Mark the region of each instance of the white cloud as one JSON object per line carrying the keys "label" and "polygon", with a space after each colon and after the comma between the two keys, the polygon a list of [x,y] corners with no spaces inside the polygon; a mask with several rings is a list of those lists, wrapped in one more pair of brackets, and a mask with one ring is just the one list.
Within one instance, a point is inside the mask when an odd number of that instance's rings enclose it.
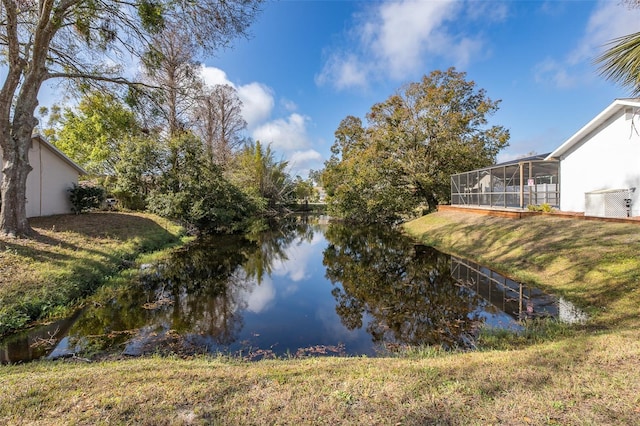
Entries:
{"label": "white cloud", "polygon": [[323,158],[321,154],[315,150],[310,149],[303,151],[297,151],[292,154],[290,158],[290,162],[294,164],[302,164],[310,162],[314,162],[323,161]]}
{"label": "white cloud", "polygon": [[365,29],[365,40],[385,63],[393,77],[401,78],[405,75],[406,71],[415,69],[421,65],[423,54],[429,52],[444,53],[445,49],[453,43],[443,24],[454,17],[462,3],[449,1],[427,2],[419,0],[406,0],[381,4],[374,21],[367,23]]}
{"label": "white cloud", "polygon": [[508,19],[510,14],[509,2],[483,1],[475,1],[465,10],[471,19],[486,22],[502,22]]}
{"label": "white cloud", "polygon": [[[461,21],[470,20],[481,22],[493,22],[506,19],[508,6],[502,4],[489,10],[477,1],[469,3],[455,0],[432,1],[416,0],[395,0],[397,1],[376,3],[363,15],[358,23],[348,35],[357,46],[354,50],[343,51],[339,49],[326,52],[326,60],[322,70],[315,80],[318,85],[329,84],[339,90],[349,88],[365,88],[370,80],[378,78],[390,78],[401,80],[424,68],[426,62],[435,56],[445,58],[459,67],[463,67],[483,51],[484,42],[481,36],[464,34],[465,25],[458,25]],[[481,8],[486,11],[480,15],[477,8]],[[454,27],[463,29],[458,31]]]}
{"label": "white cloud", "polygon": [[253,82],[243,85],[237,85],[231,82],[224,71],[214,67],[202,67],[201,74],[208,85],[227,84],[235,88],[243,105],[242,112],[244,118],[247,122],[249,131],[254,140],[258,140],[264,144],[270,144],[276,155],[282,155],[289,163],[291,168],[300,174],[305,174],[311,167],[320,168],[323,161],[322,157],[317,151],[307,149],[312,144],[306,126],[311,121],[309,117],[292,111],[297,110],[297,106],[292,100],[282,99],[279,103],[290,113],[287,117],[271,119],[275,104],[275,94],[271,88],[264,84],[257,82]]}
{"label": "white cloud", "polygon": [[567,2],[558,1],[554,0],[547,0],[542,3],[540,10],[543,14],[550,16],[559,16],[565,11],[567,6]]}
{"label": "white cloud", "polygon": [[283,108],[289,112],[293,112],[297,110],[298,108],[297,104],[293,101],[288,99],[281,99],[280,102]]}
{"label": "white cloud", "polygon": [[555,87],[562,88],[574,87],[585,82],[593,79],[595,75],[595,68],[592,63],[593,59],[605,50],[608,42],[623,35],[632,33],[637,31],[637,23],[640,18],[640,9],[630,9],[617,2],[606,0],[602,0],[597,3],[588,21],[584,34],[576,46],[561,59],[547,58],[535,66],[534,71],[536,81],[542,83],[551,82]]}
{"label": "white cloud", "polygon": [[270,308],[276,295],[276,290],[270,275],[263,278],[262,283],[253,282],[253,287],[242,291],[240,297],[244,299],[247,305],[246,309],[251,312],[256,313],[260,313]]}
{"label": "white cloud", "polygon": [[576,86],[583,79],[587,77],[577,73],[572,73],[565,63],[557,61],[551,58],[547,58],[534,66],[534,78],[536,82],[546,84],[550,83],[555,87],[565,89]]}
{"label": "white cloud", "polygon": [[316,150],[309,148],[312,144],[307,129],[307,125],[310,121],[310,118],[297,113],[292,113],[286,118],[276,119],[266,123],[255,129],[252,135],[253,138],[265,144],[270,144],[273,150],[279,153],[283,154],[283,158],[289,163],[288,170],[291,176],[298,176],[306,177],[310,169],[321,169],[324,162],[323,156]]}
{"label": "white cloud", "polygon": [[339,90],[351,88],[363,88],[367,87],[369,77],[371,64],[362,63],[355,55],[338,52],[333,52],[326,62],[321,73],[316,76],[315,80],[318,85],[330,84]]}
{"label": "white cloud", "polygon": [[226,74],[223,70],[213,67],[202,66],[201,71],[201,75],[206,83],[210,86],[226,84],[232,86],[237,90],[239,98],[243,104],[242,111],[243,116],[250,130],[258,126],[270,117],[275,104],[274,95],[272,89],[262,83],[254,82],[244,85],[238,86],[229,80]]}
{"label": "white cloud", "polygon": [[307,176],[310,169],[318,170],[323,167],[324,159],[322,155],[317,151],[312,149],[301,151],[296,151],[291,154],[289,158],[289,164],[293,175]]}
{"label": "white cloud", "polygon": [[277,119],[264,124],[260,126],[253,131],[253,138],[267,144],[271,144],[272,148],[276,150],[289,152],[304,148],[310,145],[309,138],[307,134],[306,124],[309,120],[309,118],[298,113],[294,113],[289,115],[286,119]]}
{"label": "white cloud", "polygon": [[485,42],[479,39],[475,39],[468,37],[462,37],[456,44],[452,44],[450,48],[449,55],[452,59],[456,67],[463,68],[472,61],[474,56],[480,56],[479,52],[483,51]]}
{"label": "white cloud", "polygon": [[260,125],[265,120],[269,118],[275,105],[273,92],[269,87],[260,83],[254,82],[249,84],[241,86],[237,88],[239,97],[243,104],[243,115],[248,124],[248,129],[253,129]]}
{"label": "white cloud", "polygon": [[598,4],[590,18],[584,36],[577,47],[568,57],[568,63],[572,65],[582,61],[590,61],[603,50],[603,46],[612,39],[638,31],[638,19],[640,19],[640,10],[636,9],[630,9],[617,2],[606,0],[600,0]]}
{"label": "white cloud", "polygon": [[207,85],[211,86],[220,85],[229,85],[235,88],[235,86],[227,77],[226,72],[220,69],[214,67],[202,66],[201,69],[201,75]]}

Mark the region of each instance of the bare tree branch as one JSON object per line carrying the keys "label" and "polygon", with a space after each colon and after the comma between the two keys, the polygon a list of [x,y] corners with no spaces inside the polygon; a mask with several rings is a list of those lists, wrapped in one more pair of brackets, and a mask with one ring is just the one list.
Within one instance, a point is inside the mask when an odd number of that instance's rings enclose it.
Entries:
{"label": "bare tree branch", "polygon": [[[1,187],[0,233],[11,235],[26,235],[31,230],[25,215],[26,179],[31,169],[28,160],[28,149],[37,120],[34,115],[38,102],[38,91],[45,80],[56,78],[97,83],[122,84],[138,88],[156,89],[162,85],[132,81],[111,65],[125,63],[128,58],[140,58],[147,52],[152,37],[168,24],[176,25],[183,29],[199,53],[225,47],[235,37],[244,35],[257,14],[262,0],[78,0],[0,0],[0,46],[6,47],[0,51],[8,64],[7,74],[0,90],[0,146],[3,156],[3,177]],[[177,79],[188,75],[176,74]]]}

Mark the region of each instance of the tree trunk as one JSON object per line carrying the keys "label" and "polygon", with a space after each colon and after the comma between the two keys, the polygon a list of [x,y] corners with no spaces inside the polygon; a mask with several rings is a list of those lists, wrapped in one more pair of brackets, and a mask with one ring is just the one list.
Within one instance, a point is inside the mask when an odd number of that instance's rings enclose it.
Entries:
{"label": "tree trunk", "polygon": [[29,144],[25,145],[22,141],[11,140],[12,144],[19,144],[20,146],[11,150],[3,150],[5,154],[3,158],[2,177],[2,184],[0,188],[0,192],[2,199],[2,208],[0,212],[0,234],[12,237],[16,237],[27,236],[31,234],[32,230],[27,219],[26,210],[26,182],[28,174],[32,169],[28,161],[28,156]]}
{"label": "tree trunk", "polygon": [[34,112],[38,104],[37,95],[46,72],[45,67],[34,67],[25,75],[23,83],[16,99],[12,123],[4,120],[0,123],[1,146],[3,155],[2,176],[2,183],[0,187],[0,195],[2,199],[2,208],[0,212],[0,235],[15,237],[26,237],[32,235],[32,230],[27,219],[26,210],[26,185],[27,177],[32,169],[29,163],[28,153],[31,146],[32,134],[37,122]]}

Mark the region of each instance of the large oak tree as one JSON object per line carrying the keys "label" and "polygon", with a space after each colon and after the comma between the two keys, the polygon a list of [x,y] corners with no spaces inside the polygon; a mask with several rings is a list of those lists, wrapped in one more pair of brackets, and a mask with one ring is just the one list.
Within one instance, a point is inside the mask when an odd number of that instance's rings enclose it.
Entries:
{"label": "large oak tree", "polygon": [[0,53],[6,62],[6,76],[0,90],[0,146],[3,158],[1,196],[0,233],[11,236],[28,235],[31,230],[26,217],[26,181],[31,168],[28,157],[32,134],[37,122],[34,113],[38,103],[38,94],[43,83],[48,80],[61,79],[92,84],[105,83],[134,83],[124,78],[124,65],[137,57],[143,57],[149,50],[153,35],[179,23],[202,50],[214,50],[228,45],[235,36],[245,34],[258,12],[258,7],[262,0],[201,0],[197,1],[137,0],[131,2],[112,0],[1,0],[0,17]]}
{"label": "large oak tree", "polygon": [[360,119],[351,116],[344,119],[335,133],[336,139],[332,149],[332,157],[326,164],[322,179],[329,198],[329,207],[333,214],[361,222],[394,222],[417,214],[417,210],[432,209],[439,203],[449,200],[450,174],[487,166],[494,162],[499,151],[507,145],[510,133],[501,126],[488,124],[488,117],[498,110],[499,101],[490,100],[483,89],[478,89],[473,81],[466,80],[466,75],[452,68],[445,71],[435,71],[418,81],[407,85],[383,102],[374,105],[367,115],[368,126],[364,126]]}

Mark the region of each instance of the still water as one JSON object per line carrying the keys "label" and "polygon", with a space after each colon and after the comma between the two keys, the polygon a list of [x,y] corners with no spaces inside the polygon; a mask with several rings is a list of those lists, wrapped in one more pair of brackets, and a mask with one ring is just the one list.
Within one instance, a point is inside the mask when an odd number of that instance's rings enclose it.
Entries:
{"label": "still water", "polygon": [[412,346],[437,345],[446,348],[472,348],[480,326],[520,329],[520,320],[540,316],[558,317],[563,320],[584,320],[583,316],[568,303],[506,278],[484,267],[421,245],[395,231],[372,227],[360,228],[329,222],[323,217],[294,217],[248,238],[240,236],[218,236],[202,239],[178,251],[161,263],[143,266],[128,291],[108,301],[92,304],[71,318],[6,339],[0,345],[0,362],[18,362],[44,357],[55,358],[76,353],[85,356],[107,353],[135,356],[150,353],[223,353],[252,360],[288,356],[356,355],[376,356]]}

